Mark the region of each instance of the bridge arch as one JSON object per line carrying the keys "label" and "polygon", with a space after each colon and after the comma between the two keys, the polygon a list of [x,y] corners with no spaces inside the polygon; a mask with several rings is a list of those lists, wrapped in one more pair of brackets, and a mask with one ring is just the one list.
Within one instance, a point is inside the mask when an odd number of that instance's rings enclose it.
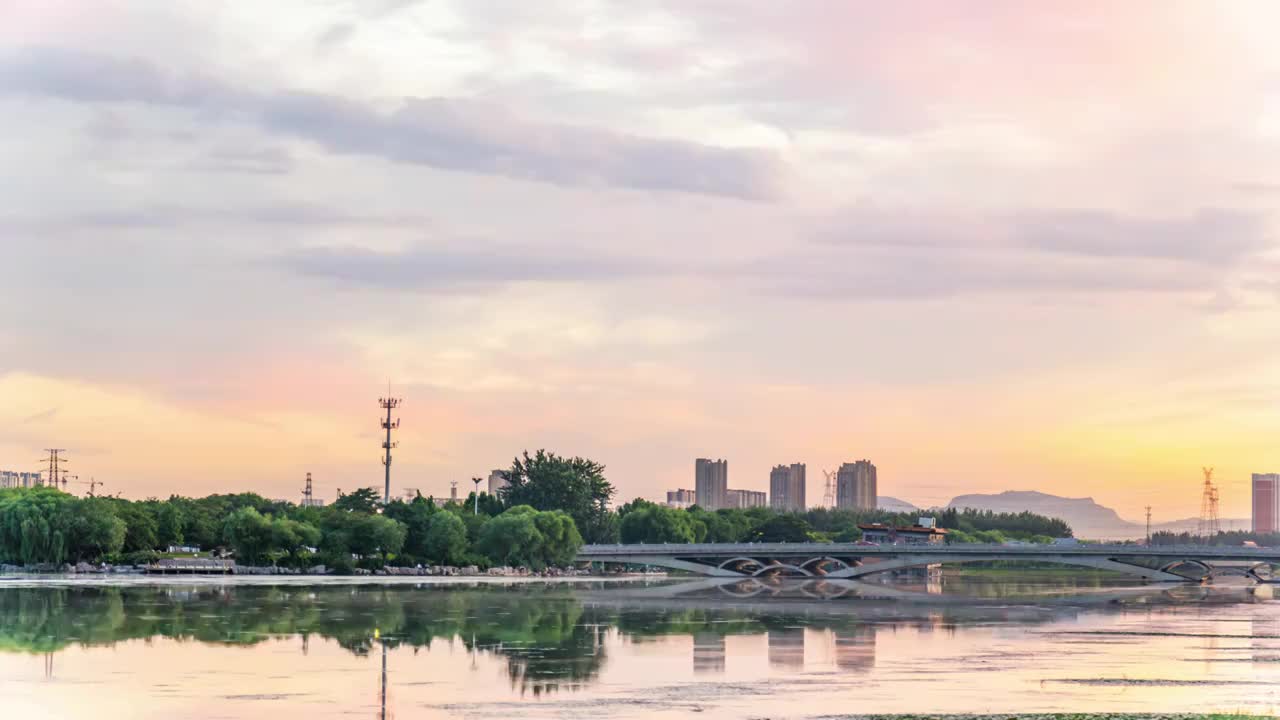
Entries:
{"label": "bridge arch", "polygon": [[1174,570],[1185,567],[1198,567],[1201,575],[1197,578],[1188,578],[1195,580],[1203,580],[1212,576],[1216,572],[1214,567],[1202,561],[1194,559],[1180,559],[1167,563],[1160,567],[1160,571],[1176,574]]}
{"label": "bridge arch", "polygon": [[745,565],[753,565],[757,570],[766,564],[754,558],[743,556],[738,556],[721,562],[717,567],[721,570],[735,571],[740,573],[751,572],[755,571],[745,571],[741,568]]}
{"label": "bridge arch", "polygon": [[813,573],[803,567],[795,565],[776,562],[762,567],[752,573],[752,577],[759,577],[773,572],[794,573],[801,576],[808,577],[812,577]]}
{"label": "bridge arch", "polygon": [[813,570],[817,572],[821,572],[821,568],[825,563],[834,564],[839,566],[835,570],[842,570],[854,566],[854,565],[844,560],[830,556],[820,556],[806,560],[799,565],[799,567]]}
{"label": "bridge arch", "polygon": [[[838,578],[856,578],[888,571],[938,565],[1004,560],[1009,560],[1007,556],[968,554],[964,555],[946,554],[932,555],[915,554],[889,558],[879,562],[866,563],[831,573],[827,577]],[[1185,577],[1165,570],[1151,568],[1106,557],[1070,556],[1046,556],[1033,558],[1035,561],[1110,570],[1141,577],[1145,579],[1172,582],[1193,582],[1197,580]]]}

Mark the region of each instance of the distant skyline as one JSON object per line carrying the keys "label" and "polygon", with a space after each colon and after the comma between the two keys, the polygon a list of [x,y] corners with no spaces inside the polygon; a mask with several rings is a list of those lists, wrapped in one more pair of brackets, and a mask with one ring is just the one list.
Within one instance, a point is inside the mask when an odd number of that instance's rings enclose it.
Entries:
{"label": "distant skyline", "polygon": [[880,493],[929,506],[965,493],[1023,489],[1096,499],[1131,519],[1198,515],[1202,466],[1216,466],[1223,517],[1250,517],[1251,474],[1280,471],[1280,258],[1275,211],[1280,198],[1280,5],[1269,0],[1046,3],[916,0],[880,5],[829,0],[765,1],[280,0],[275,2],[0,0],[0,468],[36,471],[44,448],[64,446],[71,471],[133,498],[246,490],[297,499],[310,471],[318,494],[382,483],[377,401],[389,379],[403,404],[392,484],[441,496],[537,447],[604,462],[621,502],[688,486],[694,457],[731,459],[729,487],[764,491],[777,461],[807,463],[810,501],[822,497],[821,472],[863,456],[877,463]]}

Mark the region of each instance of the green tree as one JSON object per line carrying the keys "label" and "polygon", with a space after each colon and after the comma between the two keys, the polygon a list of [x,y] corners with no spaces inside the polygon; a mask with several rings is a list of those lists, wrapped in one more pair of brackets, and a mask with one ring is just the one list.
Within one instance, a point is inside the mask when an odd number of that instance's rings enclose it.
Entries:
{"label": "green tree", "polygon": [[561,511],[538,511],[529,506],[516,506],[489,521],[483,528],[478,547],[488,560],[496,565],[523,566],[539,570],[549,566],[561,566],[570,564],[583,543],[572,517]]}
{"label": "green tree", "polygon": [[419,557],[430,558],[431,561],[448,565],[458,565],[463,563],[468,548],[467,531],[464,521],[452,512],[437,512],[430,518],[429,528],[426,534],[424,551]]}
{"label": "green tree", "polygon": [[397,521],[378,515],[359,515],[353,514],[350,518],[348,526],[348,540],[350,551],[363,557],[384,557],[388,554],[399,553],[403,547],[406,536],[405,526]]}
{"label": "green tree", "polygon": [[751,533],[751,542],[809,542],[812,529],[806,521],[797,514],[781,514],[772,516]]}
{"label": "green tree", "polygon": [[370,514],[374,513],[381,504],[381,495],[372,488],[361,488],[341,496],[332,504],[334,509],[342,511]]}
{"label": "green tree", "polygon": [[407,503],[399,500],[394,501],[385,507],[383,516],[404,524],[406,531],[406,537],[402,548],[404,553],[418,560],[432,557],[428,549],[428,536],[433,516],[439,513],[431,500],[424,498],[419,494],[413,501]]}
{"label": "green tree", "polygon": [[227,545],[234,550],[237,561],[243,564],[253,564],[264,560],[268,551],[274,550],[272,520],[251,507],[243,507],[227,517],[224,526],[224,539]]}
{"label": "green tree", "polygon": [[705,525],[696,517],[688,512],[652,504],[632,510],[622,517],[620,531],[622,543],[693,543],[706,536],[707,530]]}
{"label": "green tree", "polygon": [[114,499],[114,509],[117,515],[126,524],[126,534],[123,551],[129,553],[149,551],[155,550],[159,545],[158,533],[156,519],[143,504],[120,499]]}
{"label": "green tree", "polygon": [[172,502],[157,502],[152,504],[156,525],[158,546],[182,545],[184,541],[184,516],[180,506]]}
{"label": "green tree", "polygon": [[617,518],[608,507],[615,490],[605,478],[603,465],[581,457],[565,458],[539,449],[532,457],[526,450],[521,457],[514,458],[511,470],[507,474],[509,485],[499,492],[508,507],[528,505],[537,510],[562,510],[572,517],[580,533],[590,542],[610,542],[616,536]]}
{"label": "green tree", "polygon": [[94,560],[106,555],[119,552],[123,547],[126,534],[125,522],[116,515],[110,502],[99,498],[88,498],[77,502],[73,505],[70,526],[70,555],[73,560]]}
{"label": "green tree", "polygon": [[485,523],[477,547],[493,565],[540,567],[537,562],[541,561],[543,538],[533,520],[532,513],[516,512],[509,510]]}

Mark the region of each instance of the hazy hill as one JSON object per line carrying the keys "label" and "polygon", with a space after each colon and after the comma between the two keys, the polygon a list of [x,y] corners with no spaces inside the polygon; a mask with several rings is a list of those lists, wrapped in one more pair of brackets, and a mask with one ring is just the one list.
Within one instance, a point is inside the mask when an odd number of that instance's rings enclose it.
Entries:
{"label": "hazy hill", "polygon": [[[1007,491],[997,494],[969,494],[956,497],[947,506],[954,508],[970,508],[1000,512],[1020,512],[1025,511],[1066,520],[1077,537],[1093,539],[1131,539],[1144,537],[1146,523],[1124,520],[1114,509],[1098,504],[1091,498],[1067,498],[1034,491]],[[1196,518],[1152,524],[1152,532],[1165,530],[1179,532],[1196,530]],[[1223,529],[1248,529],[1248,520],[1224,519],[1221,524]]]}
{"label": "hazy hill", "polygon": [[917,506],[912,503],[896,498],[888,496],[877,496],[877,505],[878,509],[892,512],[914,512],[918,510]]}

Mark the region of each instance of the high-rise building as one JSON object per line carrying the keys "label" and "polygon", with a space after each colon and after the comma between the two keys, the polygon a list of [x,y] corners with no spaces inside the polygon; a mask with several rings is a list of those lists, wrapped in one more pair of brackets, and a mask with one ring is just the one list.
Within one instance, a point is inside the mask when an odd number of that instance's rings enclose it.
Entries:
{"label": "high-rise building", "polygon": [[727,507],[727,461],[722,459],[716,461],[699,457],[695,462],[695,490],[699,506],[707,510],[715,510]]}
{"label": "high-rise building", "polygon": [[767,495],[764,491],[759,491],[732,489],[726,489],[726,507],[732,508],[743,509],[755,507],[766,507],[768,503]]}
{"label": "high-rise building", "polygon": [[488,494],[492,496],[497,496],[500,490],[509,486],[510,484],[505,470],[496,469],[491,471],[488,477]]}
{"label": "high-rise building", "polygon": [[1273,473],[1267,474],[1256,474],[1252,474],[1252,528],[1254,533],[1273,533],[1280,532],[1280,474]]}
{"label": "high-rise building", "polygon": [[837,473],[837,488],[836,507],[842,509],[857,509],[872,510],[876,509],[878,491],[876,466],[866,459],[855,462],[842,464]]}
{"label": "high-rise building", "polygon": [[802,463],[794,463],[789,466],[779,465],[773,468],[770,475],[770,501],[772,509],[786,511],[802,511],[806,509],[806,466]]}

